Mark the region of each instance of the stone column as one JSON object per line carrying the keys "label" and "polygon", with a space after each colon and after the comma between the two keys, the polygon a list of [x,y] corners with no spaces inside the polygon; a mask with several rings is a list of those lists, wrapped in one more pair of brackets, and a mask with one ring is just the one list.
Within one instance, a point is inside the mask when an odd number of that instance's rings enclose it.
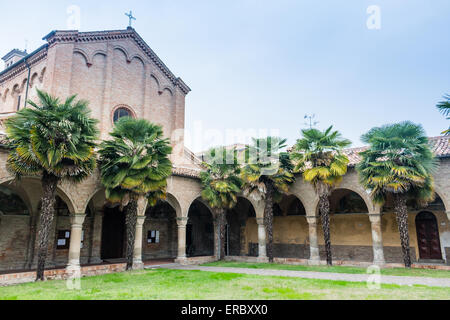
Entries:
{"label": "stone column", "polygon": [[447,211],[446,214],[448,218],[449,222],[450,220],[450,211]]}
{"label": "stone column", "polygon": [[258,218],[256,219],[258,226],[258,261],[261,262],[268,262],[268,259],[266,251],[266,233],[264,223],[264,218]]}
{"label": "stone column", "polygon": [[309,231],[310,253],[310,257],[308,263],[312,265],[319,265],[320,263],[320,258],[318,241],[317,232],[317,217],[315,216],[306,216],[309,227]]}
{"label": "stone column", "polygon": [[135,236],[133,263],[132,269],[142,269],[144,268],[144,264],[142,258],[142,254],[143,232],[143,225],[145,221],[146,217],[145,215],[143,216],[138,216],[137,218]]}
{"label": "stone column", "polygon": [[381,265],[385,264],[382,236],[381,225],[381,214],[376,213],[378,214],[369,214],[369,218],[371,223],[372,235],[372,241],[374,261],[372,262],[376,265]]}
{"label": "stone column", "polygon": [[177,258],[175,261],[178,263],[185,263],[186,261],[186,226],[188,221],[188,217],[178,217],[177,219],[178,235],[178,251]]}
{"label": "stone column", "polygon": [[90,253],[89,260],[89,264],[101,264],[102,262],[101,255],[102,237],[103,211],[97,211],[93,213],[92,235]]}
{"label": "stone column", "polygon": [[84,214],[75,214],[71,216],[71,226],[70,243],[69,252],[68,267],[76,268],[80,266],[80,254],[81,244],[82,228],[86,215]]}

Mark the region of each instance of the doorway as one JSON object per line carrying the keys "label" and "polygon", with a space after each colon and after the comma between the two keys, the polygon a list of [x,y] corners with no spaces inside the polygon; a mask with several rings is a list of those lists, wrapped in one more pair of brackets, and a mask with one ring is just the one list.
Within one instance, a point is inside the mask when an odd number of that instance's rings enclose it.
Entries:
{"label": "doorway", "polygon": [[119,259],[124,258],[125,218],[125,214],[119,210],[118,206],[114,208],[109,208],[105,207],[104,212],[102,228],[102,237],[101,256],[102,260],[111,259]]}
{"label": "doorway", "polygon": [[416,220],[416,224],[417,236],[419,251],[420,259],[435,260],[441,260],[442,256],[439,235],[437,220],[434,214],[430,212],[422,212],[417,215]]}
{"label": "doorway", "polygon": [[214,254],[214,231],[212,215],[208,208],[199,200],[195,200],[191,205],[188,214],[188,221],[186,229],[186,253],[188,257],[211,256]]}

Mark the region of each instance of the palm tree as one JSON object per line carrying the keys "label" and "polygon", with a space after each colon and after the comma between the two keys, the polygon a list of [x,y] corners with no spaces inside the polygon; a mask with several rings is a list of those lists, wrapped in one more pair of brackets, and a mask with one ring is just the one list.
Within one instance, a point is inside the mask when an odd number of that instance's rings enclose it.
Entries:
{"label": "palm tree", "polygon": [[202,197],[209,205],[213,211],[213,215],[219,226],[215,236],[216,242],[215,248],[218,259],[221,260],[225,255],[225,238],[226,216],[226,210],[234,208],[238,200],[237,196],[240,191],[241,181],[239,174],[240,169],[237,161],[236,150],[227,150],[226,148],[220,147],[208,151],[206,155],[206,159],[203,164],[206,170],[201,172],[200,176],[202,184]]}
{"label": "palm tree", "polygon": [[150,206],[154,206],[158,200],[165,198],[167,179],[172,173],[172,166],[169,156],[172,149],[168,140],[163,138],[163,132],[162,127],[151,123],[143,119],[135,119],[126,117],[120,119],[116,124],[111,134],[112,140],[102,142],[99,152],[100,158],[101,181],[105,188],[106,199],[112,204],[120,205],[121,210],[125,212],[127,243],[126,247],[127,271],[133,267],[133,257],[138,205],[138,201],[146,196]]}
{"label": "palm tree", "polygon": [[343,176],[347,173],[348,159],[342,152],[343,148],[351,145],[351,141],[342,138],[341,134],[337,131],[332,131],[333,127],[331,126],[323,132],[314,128],[302,130],[302,138],[298,139],[291,152],[291,158],[295,164],[294,172],[302,172],[304,181],[312,184],[319,199],[319,209],[324,237],[327,263],[330,267],[332,264],[332,258],[330,232],[330,219],[329,214],[330,206],[330,202],[329,198],[334,187],[342,181]]}
{"label": "palm tree", "polygon": [[14,116],[6,121],[7,133],[11,148],[6,167],[19,179],[24,176],[40,176],[43,190],[41,211],[38,235],[38,244],[37,281],[44,280],[44,272],[46,260],[50,227],[53,221],[56,191],[58,183],[64,180],[72,181],[78,183],[91,174],[97,165],[94,151],[95,143],[98,135],[97,120],[90,118],[90,111],[87,106],[88,102],[81,100],[75,102],[76,96],[72,96],[66,99],[64,103],[60,103],[59,99],[51,96],[47,93],[37,90],[39,102],[27,101],[33,108],[22,109]]}
{"label": "palm tree", "polygon": [[[437,107],[443,115],[447,117],[447,120],[450,120],[450,95],[445,95],[444,98],[447,101],[443,101],[439,103],[438,103]],[[441,134],[450,135],[450,126],[449,129],[448,129]]]}
{"label": "palm tree", "polygon": [[371,195],[375,203],[384,204],[388,196],[392,196],[394,203],[394,209],[398,225],[405,267],[410,268],[411,264],[408,227],[407,199],[414,199],[422,205],[434,199],[433,179],[432,174],[436,165],[436,161],[430,148],[428,140],[422,126],[408,121],[374,128],[360,138],[369,145],[369,149],[360,153],[362,160],[357,166],[361,184],[367,189],[371,191]]}
{"label": "palm tree", "polygon": [[295,181],[292,171],[293,167],[286,152],[279,152],[282,148],[286,147],[286,139],[281,139],[277,137],[268,137],[261,139],[253,139],[253,145],[247,147],[245,151],[245,160],[246,164],[241,171],[241,177],[244,183],[243,188],[244,195],[258,201],[265,200],[264,221],[267,237],[267,255],[270,262],[273,262],[273,207],[275,203],[281,200],[282,195],[288,192],[289,186]]}

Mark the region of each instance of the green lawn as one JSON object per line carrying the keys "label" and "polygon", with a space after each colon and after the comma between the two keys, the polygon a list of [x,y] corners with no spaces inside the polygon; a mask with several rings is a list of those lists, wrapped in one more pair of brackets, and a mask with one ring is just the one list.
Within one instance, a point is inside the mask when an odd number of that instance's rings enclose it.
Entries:
{"label": "green lawn", "polygon": [[0,288],[0,299],[30,300],[49,299],[67,300],[108,299],[126,300],[137,299],[187,299],[200,300],[205,299],[224,300],[247,299],[450,299],[450,288],[415,286],[382,285],[380,289],[369,290],[365,283],[354,283],[341,281],[318,280],[223,273],[161,269],[157,270],[136,271],[85,278],[81,280],[81,290],[67,290],[65,281],[51,281],[40,283],[33,283]]}
{"label": "green lawn", "polygon": [[[367,274],[367,268],[356,267],[336,266],[329,267],[327,266],[314,266],[292,265],[279,264],[259,263],[252,263],[230,262],[219,261],[211,263],[203,264],[203,266],[226,267],[262,269],[292,270],[295,271],[310,271],[327,272],[338,273],[361,274]],[[430,277],[439,278],[450,278],[450,271],[444,270],[416,269],[394,268],[381,269],[381,275],[408,276]]]}

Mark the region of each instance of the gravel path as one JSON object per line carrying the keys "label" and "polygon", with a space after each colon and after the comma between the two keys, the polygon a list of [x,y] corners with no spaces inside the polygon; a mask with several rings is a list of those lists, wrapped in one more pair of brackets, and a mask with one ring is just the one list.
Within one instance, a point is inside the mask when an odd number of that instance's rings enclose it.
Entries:
{"label": "gravel path", "polygon": [[[359,282],[366,282],[371,275],[367,274],[353,274],[337,273],[319,272],[299,271],[264,269],[254,269],[225,267],[214,267],[190,266],[173,265],[169,266],[161,266],[167,268],[183,270],[197,270],[211,272],[232,273],[267,276],[274,276],[293,277],[313,279]],[[411,277],[409,276],[394,276],[380,275],[380,282],[384,284],[409,285],[420,285],[440,287],[450,287],[450,278]]]}

